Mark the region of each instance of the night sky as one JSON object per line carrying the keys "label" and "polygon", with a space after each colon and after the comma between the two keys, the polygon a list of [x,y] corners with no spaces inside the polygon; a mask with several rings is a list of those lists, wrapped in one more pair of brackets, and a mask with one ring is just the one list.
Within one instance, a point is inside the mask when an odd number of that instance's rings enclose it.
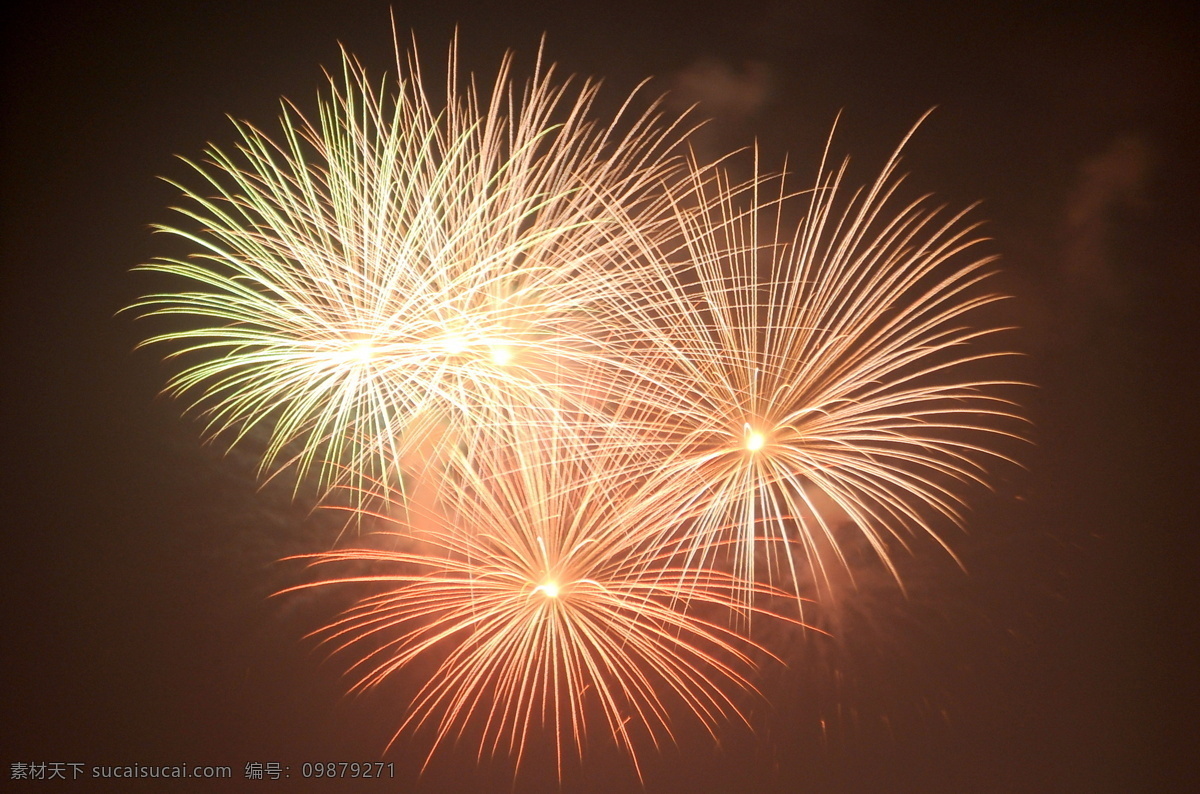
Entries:
{"label": "night sky", "polygon": [[[1032,443],[1011,448],[1024,467],[995,467],[992,492],[972,492],[966,531],[949,537],[967,572],[933,548],[900,562],[910,586],[907,598],[874,567],[830,614],[838,641],[782,638],[786,668],[770,667],[758,682],[765,698],[746,707],[754,732],[731,725],[718,746],[684,727],[678,748],[645,751],[645,792],[1108,792],[1188,790],[1200,735],[1196,727],[1196,361],[1200,274],[1194,13],[1163,4],[1086,4],[1050,13],[1038,4],[836,2],[578,2],[468,3],[394,3],[401,38],[413,30],[427,62],[439,65],[457,25],[464,67],[489,78],[507,48],[527,75],[543,32],[548,56],[566,73],[605,78],[602,107],[610,109],[646,76],[674,109],[696,104],[711,121],[694,142],[707,155],[760,143],[764,163],[810,179],[838,111],[834,152],[852,154],[854,181],[869,180],[922,112],[937,106],[904,153],[907,196],[930,192],[956,209],[975,202],[1003,271],[994,286],[1014,296],[988,318],[1017,327],[1007,344],[1026,355],[1008,373],[1038,385],[1022,392]],[[21,3],[5,16],[3,221],[5,398],[3,705],[0,733],[5,791],[47,791],[49,782],[8,783],[11,763],[232,765],[235,780],[179,785],[183,790],[385,790],[366,782],[297,781],[302,762],[378,760],[404,709],[396,690],[345,699],[341,667],[304,638],[336,606],[314,597],[270,598],[297,574],[277,559],[330,547],[339,525],[277,485],[259,486],[251,458],[202,445],[199,426],[158,392],[170,371],[155,351],[133,350],[150,328],[117,311],[161,283],[129,269],[167,251],[150,224],[171,222],[178,191],[158,178],[190,179],[179,157],[234,140],[227,114],[272,130],[283,95],[310,109],[342,42],[376,74],[394,68],[387,2],[231,3]],[[449,750],[418,778],[427,740],[402,737],[385,759],[396,764],[390,791],[513,791],[509,760],[476,762],[470,747]],[[619,754],[598,737],[582,768],[568,768],[562,791],[641,791]],[[547,752],[537,750],[515,791],[557,791]],[[247,762],[290,764],[288,782],[241,780]],[[158,790],[148,780],[110,790]],[[54,790],[102,788],[82,780]]]}

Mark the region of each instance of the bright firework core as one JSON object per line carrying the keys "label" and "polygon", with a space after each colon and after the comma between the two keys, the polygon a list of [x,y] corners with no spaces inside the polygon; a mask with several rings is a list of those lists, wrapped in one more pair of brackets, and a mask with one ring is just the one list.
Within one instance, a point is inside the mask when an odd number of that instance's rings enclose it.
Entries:
{"label": "bright firework core", "polygon": [[512,352],[510,348],[504,345],[497,345],[492,347],[491,352],[493,362],[498,366],[503,366],[509,363],[512,359]]}
{"label": "bright firework core", "polygon": [[498,366],[504,366],[510,363],[514,357],[511,346],[503,342],[484,339],[469,339],[463,336],[454,335],[431,343],[449,355],[456,356],[465,354],[470,350],[480,351],[480,348],[486,347],[491,361]]}
{"label": "bright firework core", "polygon": [[541,592],[548,598],[557,598],[559,594],[559,586],[553,581],[548,581],[534,588],[534,592]]}
{"label": "bright firework core", "polygon": [[756,431],[752,431],[747,434],[745,443],[746,449],[752,452],[762,449],[765,443],[765,436],[760,432]]}
{"label": "bright firework core", "polygon": [[322,354],[325,359],[340,364],[366,363],[374,357],[376,351],[370,338],[353,341],[350,346],[338,351]]}
{"label": "bright firework core", "polygon": [[456,336],[445,340],[444,344],[446,352],[453,355],[459,354],[465,351],[468,345],[466,339]]}

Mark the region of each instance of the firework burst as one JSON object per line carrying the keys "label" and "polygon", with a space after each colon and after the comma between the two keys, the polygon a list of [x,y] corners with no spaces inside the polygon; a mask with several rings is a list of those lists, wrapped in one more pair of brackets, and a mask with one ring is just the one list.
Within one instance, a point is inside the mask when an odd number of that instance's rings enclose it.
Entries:
{"label": "firework burst", "polygon": [[541,63],[522,92],[512,89],[507,57],[489,94],[459,85],[452,47],[444,110],[439,111],[422,86],[416,57],[396,66],[408,79],[374,82],[348,54],[313,122],[286,102],[278,140],[242,122],[235,152],[210,148],[207,163],[191,163],[214,196],[182,186],[190,228],[159,227],[196,250],[190,258],[160,260],[143,268],[185,279],[194,289],[149,295],[133,307],[151,315],[181,315],[197,326],[153,336],[147,343],[171,346],[184,365],[167,389],[192,395],[211,435],[236,443],[258,427],[268,431],[263,470],[274,472],[293,463],[301,477],[313,469],[327,486],[349,471],[363,477],[390,477],[432,449],[468,444],[523,423],[553,423],[580,406],[571,404],[573,372],[591,358],[605,359],[613,324],[606,319],[625,293],[645,291],[634,252],[672,220],[658,186],[679,179],[680,162],[667,154],[687,130],[658,123],[654,105],[639,117],[626,106],[608,127],[589,120],[597,86],[587,83],[572,94]]}
{"label": "firework burst", "polygon": [[[337,652],[359,650],[362,656],[352,667],[358,691],[374,688],[421,657],[436,659],[437,669],[412,701],[398,734],[428,730],[434,735],[430,758],[441,746],[479,734],[479,755],[511,755],[518,769],[535,735],[553,743],[561,776],[566,755],[583,756],[586,737],[600,726],[631,758],[640,776],[637,745],[647,741],[657,747],[674,739],[674,708],[688,712],[714,737],[721,722],[742,719],[738,694],[754,690],[749,676],[766,652],[730,628],[733,614],[747,609],[734,598],[742,586],[730,573],[681,565],[681,543],[661,544],[661,524],[679,520],[657,501],[638,498],[636,485],[619,485],[610,472],[624,467],[607,456],[590,460],[560,458],[554,451],[570,447],[538,439],[453,465],[457,487],[445,490],[437,512],[417,530],[405,523],[394,537],[398,548],[420,548],[420,552],[355,548],[307,557],[314,566],[375,564],[377,572],[326,579],[303,587],[349,584],[379,588],[317,634]],[[757,586],[760,596],[778,595],[772,589]]]}
{"label": "firework burst", "polygon": [[262,471],[315,478],[325,493],[352,493],[350,512],[362,522],[393,521],[388,548],[335,550],[302,558],[325,577],[290,590],[350,584],[369,593],[318,634],[334,654],[353,654],[354,690],[371,690],[421,662],[435,671],[416,692],[396,734],[429,732],[432,749],[478,740],[479,756],[511,755],[519,769],[537,739],[552,741],[559,769],[601,730],[639,765],[637,747],[674,741],[676,711],[690,716],[715,738],[722,722],[737,721],[758,660],[771,655],[749,638],[751,614],[783,619],[773,606],[832,586],[835,566],[854,576],[842,535],[850,524],[899,579],[891,554],[921,530],[941,542],[937,522],[961,520],[963,485],[978,482],[1016,416],[1001,381],[984,377],[997,327],[971,327],[980,310],[1002,297],[985,290],[990,259],[974,257],[977,225],[919,201],[899,203],[898,149],[872,184],[844,198],[846,166],[821,165],[813,189],[789,195],[780,176],[733,184],[721,169],[671,154],[690,130],[628,100],[609,125],[590,120],[597,86],[560,84],[540,61],[525,87],[514,89],[506,57],[489,92],[460,83],[452,46],[444,103],[430,101],[415,56],[397,57],[398,81],[374,81],[348,54],[312,120],[287,102],[276,139],[242,122],[234,151],[210,148],[207,162],[191,164],[206,186],[184,191],[186,228],[161,227],[193,252],[143,267],[187,282],[185,290],[152,294],[134,305],[146,315],[181,318],[182,326],[150,338],[182,363],[167,390],[188,396],[212,436],[236,445],[251,434],[263,434]]}
{"label": "firework burst", "polygon": [[[980,288],[992,259],[971,256],[980,239],[964,212],[947,216],[921,199],[903,205],[896,200],[899,147],[873,184],[843,200],[846,163],[831,170],[822,163],[816,185],[808,192],[786,196],[782,180],[758,177],[743,185],[699,175],[678,205],[704,209],[679,215],[681,248],[669,255],[685,265],[664,277],[661,300],[640,315],[643,333],[659,350],[654,385],[642,388],[646,432],[662,443],[651,484],[661,498],[701,509],[691,551],[695,564],[709,567],[719,549],[747,587],[762,575],[798,586],[802,577],[829,584],[829,561],[845,565],[838,541],[839,524],[853,523],[895,575],[889,554],[916,527],[941,542],[930,516],[961,520],[961,485],[981,482],[986,460],[1003,457],[988,439],[1008,434],[1016,418],[1003,390],[1012,383],[973,377],[981,362],[1008,354],[982,344],[1003,328],[972,328],[970,320],[981,308],[1004,297]],[[786,212],[799,201],[808,205],[793,234],[782,231]]]}

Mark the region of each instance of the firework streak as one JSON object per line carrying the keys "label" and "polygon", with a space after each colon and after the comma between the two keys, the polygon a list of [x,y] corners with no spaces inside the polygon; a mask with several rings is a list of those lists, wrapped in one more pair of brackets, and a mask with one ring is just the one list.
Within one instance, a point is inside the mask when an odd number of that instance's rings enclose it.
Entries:
{"label": "firework streak", "polygon": [[748,637],[755,621],[788,621],[802,595],[828,591],[847,531],[865,539],[894,574],[891,553],[916,532],[940,539],[931,519],[962,520],[963,486],[979,482],[1015,415],[1002,380],[979,376],[1000,353],[986,344],[998,329],[973,327],[971,317],[999,297],[980,289],[990,260],[973,256],[975,225],[898,197],[897,152],[874,183],[844,199],[845,166],[820,166],[812,189],[794,193],[775,175],[731,183],[723,167],[679,154],[691,128],[634,95],[607,124],[594,120],[595,83],[560,82],[540,58],[528,83],[514,85],[507,56],[489,91],[459,77],[452,46],[444,102],[429,98],[415,55],[397,58],[398,80],[373,80],[349,54],[312,119],[287,102],[276,137],[239,122],[237,145],[191,164],[206,186],[184,191],[181,227],[160,226],[192,252],[143,266],[185,286],[145,297],[133,308],[175,324],[147,340],[181,363],[167,390],[188,396],[212,438],[257,450],[265,476],[286,472],[365,526],[387,529],[370,544],[305,556],[312,578],[286,592],[347,585],[362,597],[317,635],[335,656],[350,655],[356,690],[369,690],[416,666],[434,671],[413,696],[396,732],[430,736],[430,752],[464,741],[520,765],[535,738],[549,735],[561,771],[600,725],[641,771],[637,748],[674,740],[676,713],[692,718],[715,738],[726,720],[742,721],[757,665],[774,657]]}

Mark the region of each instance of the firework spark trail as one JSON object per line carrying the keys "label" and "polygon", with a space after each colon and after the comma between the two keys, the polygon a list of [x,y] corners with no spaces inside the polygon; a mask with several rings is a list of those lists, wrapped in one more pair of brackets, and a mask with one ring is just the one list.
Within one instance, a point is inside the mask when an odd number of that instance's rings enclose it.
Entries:
{"label": "firework spark trail", "polygon": [[[900,206],[894,196],[902,180],[894,175],[903,142],[871,186],[841,200],[846,165],[828,170],[823,160],[813,190],[788,196],[781,181],[758,176],[739,186],[702,171],[678,204],[705,210],[680,214],[681,248],[661,259],[682,259],[685,265],[664,276],[661,303],[631,316],[662,351],[652,359],[663,366],[653,379],[666,387],[643,387],[647,431],[661,439],[664,458],[653,481],[664,499],[704,506],[691,550],[695,565],[709,567],[730,537],[733,569],[749,588],[765,563],[769,581],[789,581],[798,591],[801,565],[812,567],[819,582],[830,583],[826,566],[833,560],[845,566],[837,538],[837,523],[849,519],[892,572],[891,544],[907,545],[906,531],[921,528],[946,547],[931,523],[930,513],[961,521],[961,485],[982,482],[985,460],[1005,457],[987,439],[1013,435],[1014,405],[1003,395],[1010,382],[972,378],[975,362],[1010,355],[980,343],[1004,328],[970,328],[970,315],[1002,297],[979,289],[992,259],[971,259],[970,249],[981,240],[961,213],[944,218],[921,199]],[[808,202],[803,220],[790,238],[783,230],[783,213],[799,200]],[[793,541],[771,544],[772,553],[761,555],[763,538]],[[704,484],[698,490],[687,474],[699,474]]]}
{"label": "firework spark trail", "polygon": [[[675,739],[673,707],[681,706],[714,736],[723,720],[743,718],[736,702],[741,692],[754,690],[749,675],[766,652],[730,628],[732,613],[747,609],[735,597],[744,586],[728,573],[679,566],[680,544],[660,544],[661,524],[675,519],[659,503],[636,499],[636,485],[619,486],[610,471],[626,467],[611,460],[612,450],[591,459],[563,459],[556,452],[570,447],[533,438],[500,452],[455,459],[458,487],[443,491],[442,512],[419,531],[402,525],[400,545],[423,544],[423,553],[361,549],[340,550],[307,557],[313,565],[376,563],[381,572],[325,579],[293,589],[343,584],[383,586],[318,633],[337,653],[365,645],[368,649],[354,665],[357,690],[372,689],[422,656],[437,659],[437,669],[416,695],[395,738],[406,731],[432,730],[434,743],[426,762],[445,744],[460,742],[472,729],[480,732],[479,756],[507,753],[519,767],[539,729],[552,735],[561,777],[566,754],[582,757],[591,724],[598,720],[641,772],[636,748],[642,739],[658,747]],[[759,585],[754,591],[765,597],[781,593]]]}
{"label": "firework spark trail", "polygon": [[[749,639],[751,614],[784,618],[764,605],[802,597],[802,580],[829,592],[837,566],[853,577],[838,524],[850,522],[898,580],[892,549],[922,529],[941,543],[934,521],[961,518],[963,485],[977,482],[1017,413],[1004,397],[1008,383],[974,375],[996,352],[990,327],[969,327],[979,310],[1000,298],[983,288],[990,259],[971,260],[977,226],[918,201],[899,203],[898,149],[872,185],[843,198],[846,167],[820,166],[813,190],[789,195],[781,176],[732,183],[721,168],[671,154],[691,131],[656,110],[632,111],[636,90],[608,125],[591,120],[596,84],[558,83],[540,58],[529,83],[514,89],[506,56],[489,91],[461,82],[452,45],[443,107],[428,98],[415,55],[397,56],[398,82],[375,81],[347,54],[313,121],[285,102],[279,139],[240,122],[233,154],[214,148],[194,168],[207,184],[202,192],[184,187],[186,228],[159,227],[194,250],[190,258],[159,260],[142,268],[188,281],[188,290],[149,295],[133,308],[192,326],[151,337],[182,362],[167,390],[189,396],[211,434],[233,445],[264,431],[263,472],[314,475],[324,494],[351,493],[351,515],[395,522],[394,550],[344,549],[305,557],[315,569],[350,572],[290,589],[350,584],[372,591],[319,634],[337,653],[358,653],[356,690],[372,689],[424,659],[437,670],[417,692],[397,732],[432,732],[431,753],[474,734],[483,755],[510,754],[519,768],[540,731],[552,732],[559,772],[600,724],[640,770],[637,746],[674,741],[677,708],[715,736],[721,722],[742,717],[738,705],[765,650]],[[804,217],[793,233],[783,231],[794,205]]]}
{"label": "firework spark trail", "polygon": [[191,394],[212,435],[236,444],[257,427],[270,431],[261,466],[272,473],[293,464],[301,477],[314,468],[327,487],[346,471],[384,478],[424,444],[478,442],[518,420],[550,422],[569,406],[574,368],[589,357],[610,360],[611,314],[624,291],[647,291],[634,251],[647,247],[634,237],[661,235],[673,219],[661,185],[682,179],[681,162],[668,153],[687,132],[679,122],[661,123],[654,103],[639,117],[631,109],[633,95],[608,127],[589,120],[597,86],[588,82],[573,93],[539,62],[534,76],[519,94],[510,85],[511,58],[505,58],[489,95],[460,85],[452,46],[445,111],[438,113],[422,85],[415,55],[397,67],[407,80],[375,83],[348,54],[314,122],[285,102],[279,142],[243,122],[235,154],[211,147],[207,164],[191,163],[217,196],[179,186],[191,205],[179,210],[196,228],[159,227],[197,249],[190,259],[162,259],[143,268],[189,280],[195,290],[150,295],[134,306],[150,315],[179,315],[208,324],[159,334],[146,343],[172,346],[185,365],[168,383],[170,392]]}

